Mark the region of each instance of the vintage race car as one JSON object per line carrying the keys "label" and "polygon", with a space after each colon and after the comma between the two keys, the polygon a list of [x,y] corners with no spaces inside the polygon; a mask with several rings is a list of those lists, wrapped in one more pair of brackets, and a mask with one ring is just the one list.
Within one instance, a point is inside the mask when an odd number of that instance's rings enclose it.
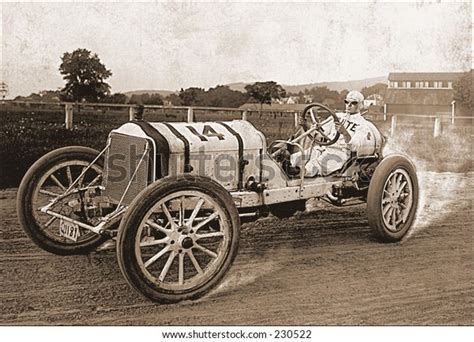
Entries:
{"label": "vintage race car", "polygon": [[121,271],[131,287],[152,300],[160,302],[173,302],[201,297],[221,280],[233,262],[238,248],[241,221],[250,221],[269,214],[282,218],[304,209],[307,199],[320,199],[339,206],[352,202],[366,202],[369,225],[378,239],[387,242],[399,241],[409,230],[414,220],[418,201],[418,184],[414,164],[403,154],[382,155],[384,136],[372,125],[373,144],[353,154],[340,170],[323,177],[305,178],[303,164],[299,174],[290,174],[281,156],[291,150],[305,153],[304,140],[324,146],[334,144],[340,136],[328,137],[321,130],[321,120],[339,120],[329,108],[319,104],[310,104],[302,113],[302,118],[311,117],[311,128],[287,140],[277,140],[267,147],[265,136],[246,120],[236,120],[228,122],[204,122],[152,123],[141,120],[131,121],[110,132],[106,146],[101,152],[85,147],[74,146],[57,149],[40,158],[25,175],[19,189],[17,201],[19,219],[24,230],[37,245],[47,251],[60,255],[83,254],[91,252],[110,239],[116,240],[116,252]]}

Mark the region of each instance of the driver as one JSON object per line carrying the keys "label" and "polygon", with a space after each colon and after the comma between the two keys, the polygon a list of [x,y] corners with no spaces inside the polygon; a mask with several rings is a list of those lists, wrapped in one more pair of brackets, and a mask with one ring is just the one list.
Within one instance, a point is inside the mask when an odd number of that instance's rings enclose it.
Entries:
{"label": "driver", "polygon": [[[371,144],[373,145],[371,134],[370,122],[363,117],[360,112],[363,106],[364,95],[357,91],[350,91],[347,95],[345,101],[345,113],[336,113],[340,122],[335,123],[331,117],[324,121],[319,129],[328,137],[331,139],[339,132],[341,137],[332,145],[326,146],[313,145],[305,150],[305,161],[305,177],[325,176],[330,174],[335,171],[340,170],[344,164],[350,157],[352,152],[356,152],[364,146]],[[299,166],[302,165],[301,160],[301,152],[291,154],[290,162],[293,167],[292,174],[296,174],[300,171]]]}

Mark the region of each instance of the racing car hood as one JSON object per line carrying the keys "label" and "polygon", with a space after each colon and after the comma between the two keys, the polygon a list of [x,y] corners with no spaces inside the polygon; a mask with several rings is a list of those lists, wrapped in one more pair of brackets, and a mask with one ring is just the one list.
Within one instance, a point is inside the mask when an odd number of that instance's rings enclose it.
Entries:
{"label": "racing car hood", "polygon": [[247,121],[239,120],[224,122],[198,122],[194,123],[176,122],[171,123],[136,121],[129,122],[114,130],[110,133],[117,133],[132,136],[146,138],[151,138],[157,141],[165,141],[169,148],[169,153],[184,153],[215,152],[220,152],[240,150],[252,150],[265,148],[265,138],[262,133],[255,128],[252,124]]}
{"label": "racing car hood", "polygon": [[[259,180],[260,170],[259,161],[262,154],[266,149],[266,141],[264,135],[249,122],[241,120],[223,122],[206,122],[186,123],[182,122],[166,123],[162,122],[154,123],[143,121],[131,121],[112,131],[109,135],[109,156],[120,155],[122,161],[110,159],[110,163],[120,164],[123,168],[128,170],[128,179],[131,179],[134,167],[134,159],[137,154],[132,152],[137,151],[139,155],[145,150],[145,139],[151,146],[151,160],[141,166],[140,173],[142,179],[148,178],[148,183],[167,175],[174,175],[182,173],[192,173],[217,179],[228,190],[242,189],[245,181],[251,177]],[[146,186],[144,179],[140,189]]]}

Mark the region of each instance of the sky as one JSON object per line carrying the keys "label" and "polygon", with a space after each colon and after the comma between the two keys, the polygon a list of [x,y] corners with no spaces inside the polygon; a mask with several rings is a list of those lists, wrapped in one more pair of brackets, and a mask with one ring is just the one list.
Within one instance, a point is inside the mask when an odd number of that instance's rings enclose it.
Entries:
{"label": "sky", "polygon": [[65,84],[58,70],[63,53],[84,48],[93,51],[113,74],[107,81],[114,92],[148,89],[173,90],[194,86],[205,88],[237,82],[275,81],[284,85],[294,85],[318,82],[355,80],[383,76],[396,71],[463,71],[471,68],[472,44],[472,7],[470,2],[419,2],[397,3],[373,2],[311,2],[235,3],[157,2],[139,3],[86,2],[64,3],[1,3],[1,67],[0,80],[9,86],[8,98],[48,89],[59,89]]}

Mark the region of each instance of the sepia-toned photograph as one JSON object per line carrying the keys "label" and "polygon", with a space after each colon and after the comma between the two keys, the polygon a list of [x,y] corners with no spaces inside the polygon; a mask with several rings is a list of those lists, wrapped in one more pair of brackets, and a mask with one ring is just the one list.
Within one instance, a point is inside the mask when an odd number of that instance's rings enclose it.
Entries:
{"label": "sepia-toned photograph", "polygon": [[[0,114],[0,234],[0,326],[145,326],[248,327],[239,335],[199,335],[199,331],[181,330],[183,335],[161,335],[165,339],[317,339],[310,326],[471,326],[473,322],[473,136],[472,1],[464,1],[198,2],[104,2],[13,2],[0,4],[1,31]],[[267,326],[280,327],[269,332],[257,330]]]}

